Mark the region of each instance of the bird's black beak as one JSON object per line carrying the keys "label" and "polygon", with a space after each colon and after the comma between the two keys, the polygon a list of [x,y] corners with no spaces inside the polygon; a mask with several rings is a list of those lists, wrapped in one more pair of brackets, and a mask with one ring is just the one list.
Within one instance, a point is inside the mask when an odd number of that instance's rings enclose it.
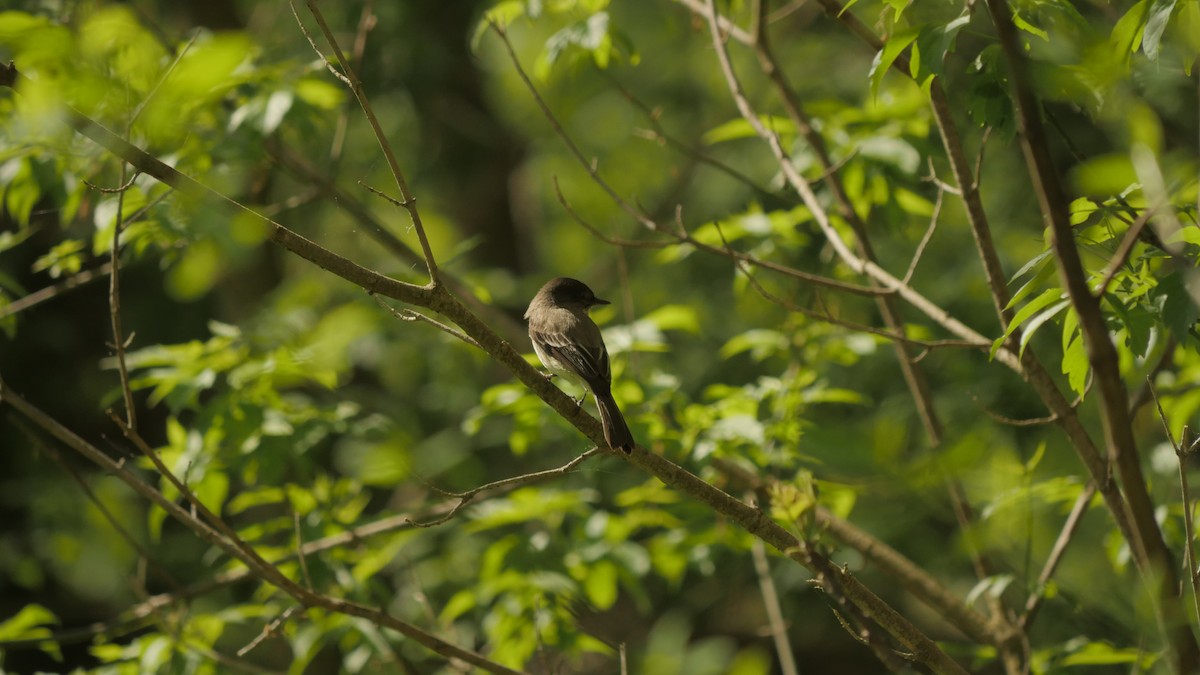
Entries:
{"label": "bird's black beak", "polygon": [[594,297],[591,304],[594,306],[597,305],[606,305],[611,304],[610,301]]}

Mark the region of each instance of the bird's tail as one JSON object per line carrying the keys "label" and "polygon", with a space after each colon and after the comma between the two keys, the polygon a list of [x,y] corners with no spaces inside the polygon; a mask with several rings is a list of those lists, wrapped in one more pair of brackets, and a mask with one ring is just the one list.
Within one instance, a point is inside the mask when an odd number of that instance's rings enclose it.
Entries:
{"label": "bird's tail", "polygon": [[623,450],[627,453],[631,452],[635,442],[622,414],[610,392],[606,391],[593,392],[599,412],[605,438],[610,448]]}

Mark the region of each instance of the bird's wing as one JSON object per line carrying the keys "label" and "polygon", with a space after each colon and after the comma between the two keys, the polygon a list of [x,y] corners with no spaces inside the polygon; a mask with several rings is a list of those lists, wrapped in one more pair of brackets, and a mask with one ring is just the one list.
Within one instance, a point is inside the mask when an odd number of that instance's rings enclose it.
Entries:
{"label": "bird's wing", "polygon": [[611,373],[608,355],[602,341],[594,345],[585,345],[570,339],[566,333],[556,332],[543,332],[530,330],[531,338],[537,341],[545,352],[569,367],[593,387],[599,382],[606,388],[611,384]]}

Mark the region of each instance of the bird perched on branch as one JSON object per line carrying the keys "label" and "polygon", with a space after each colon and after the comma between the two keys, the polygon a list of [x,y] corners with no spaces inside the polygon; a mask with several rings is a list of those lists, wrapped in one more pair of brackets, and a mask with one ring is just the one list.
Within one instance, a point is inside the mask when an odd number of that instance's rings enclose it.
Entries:
{"label": "bird perched on branch", "polygon": [[605,439],[610,448],[631,452],[635,443],[630,431],[611,393],[611,373],[609,357],[599,329],[587,314],[592,306],[609,304],[608,300],[598,299],[590,288],[576,279],[560,277],[548,281],[532,300],[524,316],[529,324],[529,335],[539,360],[553,374],[561,375],[576,383],[586,386],[596,400]]}

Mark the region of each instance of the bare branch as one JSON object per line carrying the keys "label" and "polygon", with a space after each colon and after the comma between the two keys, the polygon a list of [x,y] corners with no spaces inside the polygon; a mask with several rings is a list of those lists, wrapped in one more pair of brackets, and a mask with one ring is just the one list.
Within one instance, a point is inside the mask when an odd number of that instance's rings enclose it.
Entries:
{"label": "bare branch", "polygon": [[1050,581],[1075,534],[1097,490],[1095,482],[1089,482],[1078,497],[1061,530],[1038,578],[1036,590],[1030,595],[1025,604],[1024,611],[1017,623],[1022,631],[1027,633],[1045,598],[1044,592],[1046,584]]}
{"label": "bare branch", "polygon": [[1147,208],[1142,211],[1135,222],[1130,226],[1105,270],[1102,276],[1102,280],[1093,293],[1094,297],[1100,298],[1106,293],[1109,286],[1121,268],[1129,258],[1134,245],[1139,238],[1145,226],[1154,214],[1154,208]]}
{"label": "bare branch", "polygon": [[902,281],[906,285],[910,283],[923,254],[937,227],[940,213],[942,207],[944,195],[946,191],[940,185],[937,194],[933,210],[930,219],[930,223],[918,245],[915,251],[908,268]]}
{"label": "bare branch", "polygon": [[[232,531],[223,522],[210,524],[198,518],[137,476],[120,462],[115,461],[49,416],[17,395],[0,379],[0,402],[5,403],[46,432],[124,482],[140,495],[160,508],[208,542],[249,567],[255,576],[290,595],[304,606],[320,607],[328,611],[359,617],[398,632],[440,654],[462,659],[489,672],[513,675],[518,672],[447,642],[413,625],[395,618],[385,612],[338,598],[313,592],[289,579],[271,564],[266,562],[243,541],[225,533]],[[206,519],[215,518],[185,485],[176,482],[176,487]],[[169,472],[164,472],[164,477],[173,478]],[[150,456],[153,460],[157,456],[151,451]]]}
{"label": "bare branch", "polygon": [[[615,204],[648,230],[673,236],[692,246],[710,253],[722,253],[721,249],[700,242],[689,236],[682,227],[676,232],[671,232],[617,194],[615,190],[600,174],[596,162],[588,160],[573,140],[565,131],[523,69],[507,36],[503,29],[493,23],[492,28],[500,38],[508,53],[516,71],[553,129],[595,184],[605,192]],[[869,296],[883,295],[893,292],[848,283],[805,272],[743,254],[737,254],[741,259],[754,265],[812,283],[854,294]],[[588,225],[589,232],[595,230]]]}
{"label": "bare branch", "polygon": [[[884,542],[854,524],[839,517],[823,506],[818,505],[813,514],[816,525],[847,546],[857,551],[872,564],[927,606],[941,614],[953,625],[978,643],[995,645],[1004,639],[995,632],[985,616],[965,603],[931,574]],[[718,459],[713,462],[721,472],[743,487],[759,492],[766,485],[759,476],[728,460]],[[767,503],[759,503],[760,509],[767,509]]]}
{"label": "bare branch", "polygon": [[[874,264],[878,262],[866,225],[851,203],[837,172],[840,165],[833,162],[822,137],[805,111],[799,96],[787,78],[770,47],[769,32],[765,27],[769,22],[767,0],[758,0],[755,14],[754,47],[762,69],[781,95],[787,115],[809,144],[823,171],[822,180],[832,195],[838,212],[850,226],[856,237],[859,251],[864,261]],[[905,342],[897,341],[892,344],[904,378],[931,446],[940,445],[942,433],[942,424],[934,406],[927,378]],[[906,329],[896,300],[889,296],[880,296],[875,300],[887,330],[895,334],[905,335]]]}
{"label": "bare branch", "polygon": [[1102,420],[1110,458],[1117,467],[1130,513],[1133,537],[1131,544],[1140,572],[1159,586],[1155,614],[1169,644],[1168,650],[1176,667],[1185,673],[1200,668],[1200,647],[1187,625],[1177,620],[1180,609],[1176,589],[1178,582],[1171,552],[1166,545],[1154,514],[1154,505],[1148,494],[1128,411],[1128,395],[1120,373],[1118,356],[1096,298],[1091,294],[1070,223],[1068,202],[1050,152],[1040,113],[1041,107],[1027,78],[1025,56],[1019,47],[1010,9],[1005,0],[988,0],[987,5],[997,31],[998,40],[1008,61],[1023,154],[1044,219],[1048,224],[1061,278],[1077,316],[1102,404]]}
{"label": "bare branch", "polygon": [[278,635],[278,630],[300,607],[292,605],[285,610],[281,615],[264,625],[263,630],[249,643],[241,648],[236,652],[238,657],[243,657],[267,639]]}
{"label": "bare branch", "polygon": [[388,310],[394,317],[403,321],[426,323],[451,336],[467,344],[477,348],[481,348],[480,344],[470,337],[458,330],[421,313],[409,309],[397,310],[374,294],[370,294],[378,304]]}
{"label": "bare branch", "polygon": [[[335,55],[340,66],[343,80],[350,88],[360,105],[374,133],[378,143],[386,159],[398,189],[402,197],[402,204],[407,211],[421,247],[432,287],[436,287],[440,283],[437,265],[420,215],[403,173],[400,168],[390,144],[382,130],[352,65],[343,53],[314,0],[306,0],[306,5],[321,29]],[[293,14],[296,9],[292,3]]]}
{"label": "bare branch", "polygon": [[[123,208],[125,191],[139,175],[136,171],[126,185],[119,190],[110,253],[110,270],[109,303],[111,327],[113,336],[113,343],[126,412],[126,426],[133,430],[137,428],[136,410],[125,357],[126,343],[121,322],[120,299],[120,236],[123,224]],[[127,165],[122,160],[120,173],[123,183],[127,170]]]}
{"label": "bare branch", "polygon": [[1178,443],[1174,437],[1162,406],[1152,382],[1148,377],[1147,385],[1155,404],[1166,435],[1177,457],[1186,541],[1185,548],[1185,560],[1188,572],[1188,579],[1192,593],[1194,611],[1198,622],[1200,622],[1200,578],[1196,561],[1194,524],[1189,482],[1187,476],[1186,459],[1195,449],[1195,444],[1188,448],[1183,447],[1186,441],[1187,427],[1184,427],[1184,436]]}
{"label": "bare branch", "polygon": [[[912,338],[907,335],[837,318],[831,315],[828,311],[820,312],[799,305],[778,296],[765,289],[762,285],[745,266],[743,262],[734,257],[736,267],[747,279],[750,284],[763,298],[788,310],[822,322],[843,327],[855,331],[877,335],[886,339],[922,347],[927,349],[940,348],[988,349],[991,343],[972,342],[965,340],[925,340]],[[717,229],[720,234],[721,230],[718,224]]]}
{"label": "bare branch", "polygon": [[[366,232],[392,254],[409,264],[419,264],[423,262],[422,257],[388,230],[357,197],[340,189],[329,177],[310,162],[288,149],[269,141],[267,145],[268,150],[277,161],[292,174],[317,188],[321,194],[332,200],[364,227]],[[475,313],[482,316],[510,342],[516,342],[525,338],[526,329],[507,313],[493,306],[482,302],[458,278],[442,270],[441,275],[442,283]]]}
{"label": "bare branch", "polygon": [[752,542],[751,551],[765,610],[767,614],[772,638],[779,661],[782,675],[798,675],[795,659],[787,634],[787,627],[783,618],[779,596],[770,574],[770,569],[763,543],[757,539]]}
{"label": "bare branch", "polygon": [[[1135,549],[1141,546],[1134,541],[1140,538],[1134,527],[1130,509],[1123,494],[1117,488],[1109,465],[1060,391],[1057,384],[1036,357],[1033,349],[1027,349],[1021,356],[1013,346],[1019,344],[1019,331],[1014,331],[1007,344],[996,353],[996,358],[1027,380],[1063,429],[1103,495],[1112,517],[1127,542]],[[966,168],[966,158],[944,92],[936,79],[930,91],[933,110],[954,172],[964,190],[963,194],[968,216],[1002,326],[1007,326],[1012,310],[1006,308],[1010,297],[995,251],[978,191],[978,182]],[[862,39],[871,49],[877,51],[883,47],[880,39],[837,0],[819,0],[829,16],[833,17]],[[911,76],[908,58],[902,53],[893,63],[893,69],[906,76]],[[1145,494],[1144,488],[1134,484],[1132,490]]]}
{"label": "bare branch", "polygon": [[406,522],[415,527],[426,528],[438,526],[450,520],[480,493],[501,489],[506,489],[531,483],[552,476],[565,475],[589,458],[606,451],[598,447],[594,447],[560,467],[531,473],[499,480],[482,485],[462,493],[442,493],[450,497],[458,499],[458,503],[453,506],[449,512],[434,520],[419,522],[410,519]]}
{"label": "bare branch", "polygon": [[0,308],[0,320],[16,314],[54,298],[68,291],[75,289],[102,278],[110,274],[112,267],[111,262],[106,262],[94,269],[82,271],[67,278],[60,282],[24,296]]}

